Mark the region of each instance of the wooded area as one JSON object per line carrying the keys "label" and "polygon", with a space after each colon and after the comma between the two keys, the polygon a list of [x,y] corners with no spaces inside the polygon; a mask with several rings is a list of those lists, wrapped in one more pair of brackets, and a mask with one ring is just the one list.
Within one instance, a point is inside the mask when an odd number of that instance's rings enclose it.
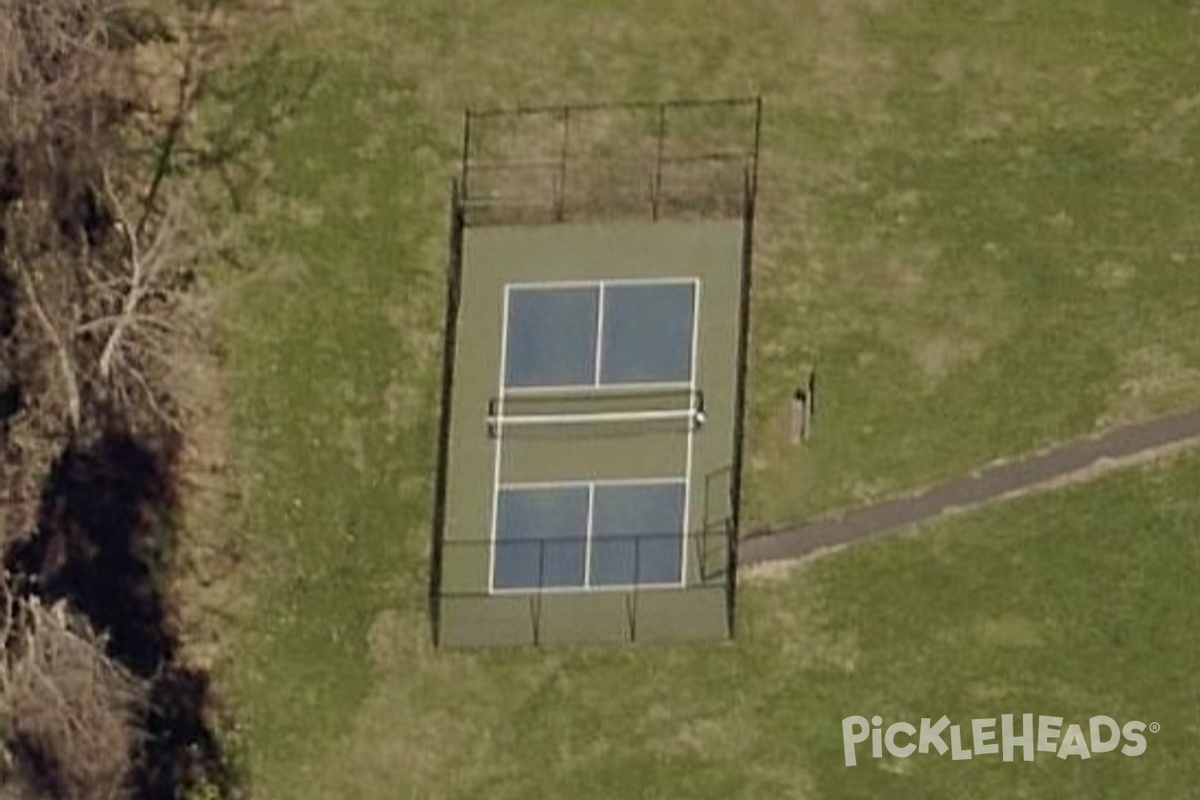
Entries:
{"label": "wooded area", "polygon": [[204,366],[213,348],[209,270],[233,258],[232,192],[265,117],[238,118],[227,80],[249,56],[248,35],[267,26],[279,8],[220,0],[0,0],[0,545],[5,549],[0,601],[3,653],[0,659],[0,796],[7,798],[235,797],[236,783],[211,730],[207,675],[182,662],[169,589],[169,565],[183,505],[181,453],[203,418]]}

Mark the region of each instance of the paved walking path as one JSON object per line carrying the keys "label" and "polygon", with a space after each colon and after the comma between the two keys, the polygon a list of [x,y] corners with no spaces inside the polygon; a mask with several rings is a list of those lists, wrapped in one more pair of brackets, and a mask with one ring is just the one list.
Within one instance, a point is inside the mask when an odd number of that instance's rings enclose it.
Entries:
{"label": "paved walking path", "polygon": [[752,533],[739,544],[739,564],[750,565],[767,561],[797,559],[820,549],[864,539],[932,519],[951,509],[979,506],[1003,496],[1044,485],[1087,468],[1102,460],[1125,459],[1162,447],[1200,438],[1200,413],[1199,409],[1114,429],[1098,437],[1073,441],[1011,462],[995,465],[915,494],[846,513],[842,516],[822,519],[792,527]]}

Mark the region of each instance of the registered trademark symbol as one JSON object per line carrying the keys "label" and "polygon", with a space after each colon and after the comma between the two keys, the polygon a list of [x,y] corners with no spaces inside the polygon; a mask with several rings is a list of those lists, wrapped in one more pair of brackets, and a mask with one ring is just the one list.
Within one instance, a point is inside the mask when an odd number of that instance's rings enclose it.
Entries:
{"label": "registered trademark symbol", "polygon": [[1157,734],[1161,729],[1160,724],[1156,722],[1152,722],[1149,726],[1149,732]]}

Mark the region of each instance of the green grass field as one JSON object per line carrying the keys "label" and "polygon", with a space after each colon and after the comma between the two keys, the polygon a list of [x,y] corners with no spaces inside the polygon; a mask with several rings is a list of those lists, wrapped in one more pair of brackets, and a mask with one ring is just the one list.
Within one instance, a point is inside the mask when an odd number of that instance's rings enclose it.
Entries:
{"label": "green grass field", "polygon": [[[791,520],[914,488],[994,459],[1200,400],[1200,202],[1196,189],[1200,148],[1200,11],[1171,0],[972,3],[882,1],[657,3],[652,25],[635,3],[405,2],[309,3],[294,26],[291,52],[322,67],[313,96],[272,146],[279,200],[257,231],[268,268],[229,312],[237,461],[246,486],[241,536],[251,557],[222,682],[237,707],[252,783],[261,798],[532,797],[1185,797],[1197,780],[1196,645],[1186,634],[1200,617],[1186,579],[1197,562],[1199,461],[955,519],[915,537],[824,559],[785,579],[746,585],[742,635],[732,647],[455,654],[430,652],[424,612],[448,190],[463,105],[763,93],[766,100],[754,310],[747,514],[756,522]],[[899,771],[842,767],[838,721],[848,713],[983,716],[1011,708],[1046,714],[1132,716],[1164,725],[1144,758],[1022,765],[911,759]],[[818,366],[822,406],[812,446],[799,451],[781,443],[786,399],[806,364]]]}

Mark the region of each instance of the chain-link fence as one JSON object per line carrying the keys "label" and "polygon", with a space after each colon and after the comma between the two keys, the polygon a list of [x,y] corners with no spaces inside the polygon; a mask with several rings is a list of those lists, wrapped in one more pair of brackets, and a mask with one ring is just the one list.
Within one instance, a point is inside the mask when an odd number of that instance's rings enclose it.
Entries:
{"label": "chain-link fence", "polygon": [[696,595],[708,593],[726,608],[727,625],[732,625],[733,579],[731,564],[734,532],[732,520],[724,518],[686,536],[679,533],[597,537],[589,541],[577,536],[552,536],[504,541],[485,539],[443,541],[441,580],[436,584],[434,600],[439,609],[448,603],[470,604],[481,600],[493,604],[489,617],[520,632],[520,641],[537,645],[547,640],[546,622],[567,599],[584,595],[607,598],[609,607],[619,607],[619,626],[626,641],[639,641],[639,632],[654,621],[656,610],[646,594],[664,588]]}
{"label": "chain-link fence", "polygon": [[631,218],[669,219],[734,218],[742,216],[756,181],[761,110],[759,97],[622,104],[570,105],[491,111],[468,111],[465,117],[460,186],[466,225],[527,224]]}

